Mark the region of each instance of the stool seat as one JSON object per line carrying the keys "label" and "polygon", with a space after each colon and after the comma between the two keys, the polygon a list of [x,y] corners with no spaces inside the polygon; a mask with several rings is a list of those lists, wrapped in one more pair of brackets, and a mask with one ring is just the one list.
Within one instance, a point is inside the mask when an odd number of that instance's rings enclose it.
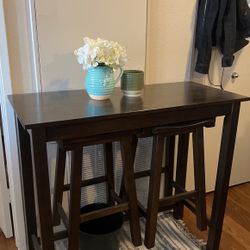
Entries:
{"label": "stool seat", "polygon": [[176,124],[165,126],[157,127],[153,128],[152,133],[154,135],[161,134],[164,136],[178,135],[182,134],[191,133],[196,131],[196,129],[205,127],[207,128],[214,127],[215,125],[215,119],[213,118],[214,119],[209,119],[205,120],[188,122]]}

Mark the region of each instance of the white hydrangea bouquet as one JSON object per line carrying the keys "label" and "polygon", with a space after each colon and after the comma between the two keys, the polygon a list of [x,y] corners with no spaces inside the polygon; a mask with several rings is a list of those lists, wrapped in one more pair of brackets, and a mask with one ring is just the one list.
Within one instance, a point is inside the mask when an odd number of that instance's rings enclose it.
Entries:
{"label": "white hydrangea bouquet", "polygon": [[91,67],[95,67],[99,65],[105,65],[110,67],[113,69],[122,68],[125,64],[127,60],[127,55],[126,48],[118,43],[118,42],[113,41],[105,40],[98,38],[95,40],[88,37],[83,38],[84,43],[83,46],[76,50],[75,49],[75,54],[77,58],[79,64],[82,64],[82,68],[85,70],[90,68]]}
{"label": "white hydrangea bouquet", "polygon": [[[77,58],[78,63],[82,65],[83,70],[86,70],[85,80],[85,84],[86,90],[89,95],[92,99],[99,100],[104,100],[109,98],[111,94],[114,89],[116,83],[119,81],[123,71],[122,68],[125,64],[127,60],[127,55],[125,47],[120,45],[118,42],[105,40],[98,38],[96,40],[86,37],[85,36],[83,46],[74,51]],[[114,72],[116,69],[120,69],[120,74],[115,79]]]}

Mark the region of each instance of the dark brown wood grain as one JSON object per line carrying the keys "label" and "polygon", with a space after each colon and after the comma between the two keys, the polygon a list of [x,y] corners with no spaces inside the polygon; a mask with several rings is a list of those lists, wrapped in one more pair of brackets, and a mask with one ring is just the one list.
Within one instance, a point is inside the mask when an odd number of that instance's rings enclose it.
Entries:
{"label": "dark brown wood grain", "polygon": [[[134,164],[136,152],[138,141],[138,140],[137,136],[133,135],[131,138],[131,150],[132,150],[131,152],[133,164],[134,167]],[[125,183],[124,176],[124,172],[122,175],[121,182],[120,193],[119,195],[121,199],[125,199],[126,193]],[[134,174],[134,178],[137,179],[135,178],[140,178],[138,175],[137,177],[135,172]],[[142,174],[141,178],[143,176],[143,172]]]}
{"label": "dark brown wood grain", "polygon": [[[38,213],[40,224],[41,241],[41,245],[42,249],[50,250],[54,250],[53,232],[52,225],[53,225],[52,220],[51,204],[50,197],[51,197],[50,192],[49,176],[48,171],[47,151],[45,137],[45,132],[43,128],[37,128],[32,130],[31,135],[31,141],[33,160],[33,171],[35,176],[34,181],[36,188]],[[29,208],[27,212],[28,214]]]}
{"label": "dark brown wood grain", "polygon": [[57,148],[56,163],[55,175],[54,186],[53,205],[53,222],[54,226],[59,225],[60,223],[60,217],[58,213],[57,203],[58,205],[58,203],[62,204],[63,194],[64,181],[65,173],[66,149],[65,151],[62,147],[58,146]]}
{"label": "dark brown wood grain", "polygon": [[139,217],[139,213],[137,203],[137,199],[135,182],[134,175],[134,160],[132,155],[132,151],[133,151],[131,143],[132,139],[132,136],[124,136],[120,138],[121,148],[121,152],[123,164],[124,177],[124,181],[129,208],[128,212],[130,224],[130,230],[133,244],[136,246],[140,246],[142,243],[140,230]]}
{"label": "dark brown wood grain", "polygon": [[203,128],[201,127],[196,130],[193,134],[193,152],[194,170],[195,184],[195,188],[197,192],[196,207],[197,227],[201,230],[205,230],[207,227],[206,205],[205,192],[206,194],[205,185],[205,176],[204,155],[204,139]]}
{"label": "dark brown wood grain", "polygon": [[129,207],[128,204],[129,203],[123,203],[114,206],[101,209],[99,209],[96,211],[89,212],[87,213],[81,214],[80,219],[81,222],[85,222],[100,218],[114,214],[122,212],[127,211]]}
{"label": "dark brown wood grain", "polygon": [[80,146],[76,148],[72,151],[71,161],[72,159],[71,167],[71,171],[70,192],[69,217],[68,239],[68,249],[73,250],[78,250],[79,248],[79,241],[80,235],[79,231],[80,223],[80,210],[81,190],[82,168],[82,167],[83,148]]}
{"label": "dark brown wood grain", "polygon": [[[181,187],[185,189],[186,180],[187,164],[188,155],[189,141],[189,134],[190,133],[186,134],[179,135],[178,148],[178,154],[176,170],[176,183]],[[181,219],[183,216],[183,211],[184,207],[182,202],[177,203],[177,204],[173,214],[176,219]],[[177,188],[175,191],[175,194],[181,193],[180,192]]]}
{"label": "dark brown wood grain", "polygon": [[164,136],[159,135],[155,135],[153,141],[152,159],[151,164],[151,170],[149,186],[149,190],[147,206],[147,217],[145,231],[145,236],[144,243],[147,248],[151,248],[154,246],[155,242],[156,227],[157,221],[157,216],[159,208],[159,195],[160,187],[161,169],[163,154],[164,140]]}
{"label": "dark brown wood grain", "polygon": [[168,196],[172,195],[173,193],[172,183],[174,175],[174,162],[175,148],[175,144],[176,136],[168,136],[166,137],[165,154],[165,164],[166,168],[165,170],[164,195],[165,197]]}
{"label": "dark brown wood grain", "polygon": [[207,250],[219,249],[219,246],[224,217],[225,210],[226,206],[227,196],[231,171],[234,149],[239,115],[240,103],[232,105],[230,114],[226,115],[224,119],[222,136],[220,153],[217,172],[217,175],[212,212],[208,238]]}
{"label": "dark brown wood grain", "polygon": [[175,111],[182,109],[192,109],[198,106],[203,107],[226,104],[236,102],[249,100],[249,98],[240,95],[205,86],[197,83],[189,82],[184,82],[180,83],[172,83],[164,84],[146,85],[140,103],[136,99],[132,100],[122,96],[121,90],[116,88],[110,99],[102,102],[90,100],[85,90],[62,91],[41,93],[23,94],[8,96],[18,117],[22,124],[27,128],[42,125],[63,125],[70,123],[71,125],[89,121],[98,121],[116,116],[121,118],[136,115],[136,116],[145,114],[148,112],[158,112],[164,109]]}
{"label": "dark brown wood grain", "polygon": [[31,235],[37,235],[36,213],[35,209],[34,186],[33,177],[32,160],[30,152],[31,148],[30,143],[30,137],[27,131],[23,128],[17,118],[16,123],[18,137],[19,159],[19,163],[21,179],[22,189],[22,196],[24,207],[24,214],[26,222],[27,236],[27,244],[30,250],[34,250]]}
{"label": "dark brown wood grain", "polygon": [[[41,224],[41,235],[42,249],[53,250],[52,216],[51,214],[46,145],[48,141],[70,140],[80,138],[93,136],[95,140],[101,135],[125,131],[132,131],[166,125],[210,118],[220,116],[226,117],[223,129],[222,145],[216,183],[215,198],[209,235],[208,249],[218,250],[219,245],[228,185],[231,169],[235,137],[238,119],[238,113],[237,108],[241,102],[250,100],[250,98],[191,82],[183,82],[181,83],[159,84],[146,86],[142,98],[132,101],[122,96],[120,89],[115,90],[110,100],[102,102],[90,100],[85,91],[65,91],[36,94],[25,94],[8,96],[19,122],[23,128],[30,130],[33,152],[27,148],[28,157],[21,156],[21,161],[27,161],[27,168],[31,167],[28,158],[33,157],[33,168],[35,177],[34,182],[37,187],[36,194],[38,205],[38,214]],[[26,224],[28,232],[32,231],[32,224],[36,218],[31,219],[32,223],[28,222],[26,217]],[[27,215],[34,206],[33,202],[25,208]],[[31,185],[27,179],[27,186]]]}
{"label": "dark brown wood grain", "polygon": [[114,201],[112,197],[112,193],[114,190],[115,183],[114,182],[114,170],[113,157],[113,153],[112,142],[108,143],[103,144],[104,162],[106,175],[107,177],[107,200],[110,205],[114,205]]}
{"label": "dark brown wood grain", "polygon": [[192,121],[195,119],[199,120],[217,116],[221,116],[226,114],[230,112],[231,108],[231,104],[224,104],[209,107],[197,106],[189,109],[185,109],[185,106],[177,110],[161,109],[163,110],[153,110],[145,112],[141,114],[129,113],[125,116],[114,115],[113,117],[103,117],[103,119],[94,119],[86,121],[82,120],[82,123],[72,124],[66,121],[64,125],[56,125],[54,127],[52,123],[50,126],[46,126],[46,135],[47,141],[56,141],[60,139],[70,139],[79,138],[103,134],[140,129],[143,128],[161,126],[168,124],[172,124],[190,121]]}
{"label": "dark brown wood grain", "polygon": [[[169,206],[174,206],[173,216],[177,219],[183,218],[184,204],[196,214],[197,218],[197,225],[201,230],[205,230],[207,225],[205,193],[205,178],[204,159],[203,126],[212,127],[215,123],[215,119],[209,119],[207,120],[203,120],[152,128],[152,132],[154,140],[153,146],[151,171],[149,188],[148,203],[148,208],[146,212],[146,216],[147,220],[146,224],[145,243],[146,247],[153,247],[155,236],[157,219],[157,213],[165,208],[169,209]],[[185,190],[188,152],[190,132],[193,134],[193,141],[195,180],[195,190],[189,192]],[[159,200],[159,191],[162,168],[161,160],[163,156],[158,153],[162,153],[164,144],[162,143],[156,144],[157,138],[166,139],[166,166],[165,181],[165,196]],[[173,173],[174,165],[173,165],[175,137],[178,135],[178,153],[176,167],[175,181],[173,181]],[[172,188],[175,187],[175,194],[172,196]],[[157,149],[153,147],[163,147]]]}

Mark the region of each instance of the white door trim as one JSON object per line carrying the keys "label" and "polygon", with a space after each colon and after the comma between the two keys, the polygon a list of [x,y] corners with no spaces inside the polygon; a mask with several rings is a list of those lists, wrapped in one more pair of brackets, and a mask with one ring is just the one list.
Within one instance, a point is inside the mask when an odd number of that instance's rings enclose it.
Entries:
{"label": "white door trim", "polygon": [[[10,66],[9,61],[6,29],[4,11],[3,0],[0,0],[0,32],[1,36],[0,49],[0,69],[2,72],[2,79],[0,79],[0,92],[1,106],[3,121],[3,131],[5,139],[6,153],[8,171],[10,186],[10,196],[12,208],[14,228],[15,230],[15,238],[17,247],[21,250],[27,250],[28,248],[26,240],[26,231],[23,206],[21,188],[21,181],[20,177],[18,153],[17,143],[17,139],[14,114],[11,106],[7,99],[7,95],[13,93],[11,81]],[[24,2],[27,20],[27,27],[29,39],[30,50],[28,51],[32,64],[31,72],[32,76],[32,88],[33,92],[41,92],[40,56],[39,51],[37,27],[36,17],[35,0],[28,0]]]}
{"label": "white door trim", "polygon": [[[0,128],[0,184],[0,227],[6,238],[9,238],[13,236],[13,232],[11,222],[11,218],[10,205],[9,207],[10,201],[10,196],[7,184],[7,178],[5,168],[4,153],[2,141],[1,142],[2,132]],[[0,77],[2,80],[1,73],[1,69],[0,72]],[[0,79],[0,84],[2,84],[1,81]]]}
{"label": "white door trim", "polygon": [[27,27],[30,45],[30,52],[29,50],[31,61],[31,66],[33,90],[36,92],[42,92],[41,77],[41,72],[40,55],[38,37],[37,21],[36,6],[36,0],[27,0],[27,4],[26,8],[27,12],[27,21],[28,29]]}
{"label": "white door trim", "polygon": [[0,32],[1,36],[0,49],[0,68],[1,72],[0,87],[0,92],[1,106],[2,116],[3,130],[5,141],[5,145],[7,165],[10,187],[10,196],[12,208],[13,220],[15,231],[16,244],[19,249],[23,250],[27,250],[26,244],[25,229],[22,198],[20,179],[19,164],[17,142],[14,114],[11,105],[7,99],[7,95],[12,93],[12,85],[11,80],[9,58],[8,54],[7,37],[5,23],[4,9],[3,4],[3,0],[0,0]]}

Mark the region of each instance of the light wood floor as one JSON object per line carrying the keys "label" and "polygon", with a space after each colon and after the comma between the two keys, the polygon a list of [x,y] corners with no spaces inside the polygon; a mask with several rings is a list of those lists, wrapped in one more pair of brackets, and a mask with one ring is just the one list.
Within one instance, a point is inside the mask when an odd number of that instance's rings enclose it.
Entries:
{"label": "light wood floor", "polygon": [[12,239],[6,239],[0,229],[0,250],[14,250],[18,249],[16,248],[14,239],[10,238]]}
{"label": "light wood floor", "polygon": [[[226,211],[224,220],[222,237],[221,239],[220,250],[250,250],[250,183],[245,184],[236,186],[229,189],[229,193],[227,201]],[[195,228],[195,217],[186,208],[184,215],[184,219],[190,231],[198,238],[207,239],[207,231],[201,232]],[[211,206],[213,198],[213,193],[207,195],[207,211],[209,215],[211,212]]]}
{"label": "light wood floor", "polygon": [[[228,197],[225,217],[224,222],[223,231],[221,241],[220,250],[250,250],[250,182],[245,184],[241,185],[230,188]],[[207,232],[201,232],[195,228],[195,216],[186,209],[184,215],[184,219],[190,231],[199,238],[207,239]],[[16,250],[15,243],[14,239],[6,239],[0,231],[0,250]],[[210,214],[213,194],[207,194],[207,206],[208,214]]]}

